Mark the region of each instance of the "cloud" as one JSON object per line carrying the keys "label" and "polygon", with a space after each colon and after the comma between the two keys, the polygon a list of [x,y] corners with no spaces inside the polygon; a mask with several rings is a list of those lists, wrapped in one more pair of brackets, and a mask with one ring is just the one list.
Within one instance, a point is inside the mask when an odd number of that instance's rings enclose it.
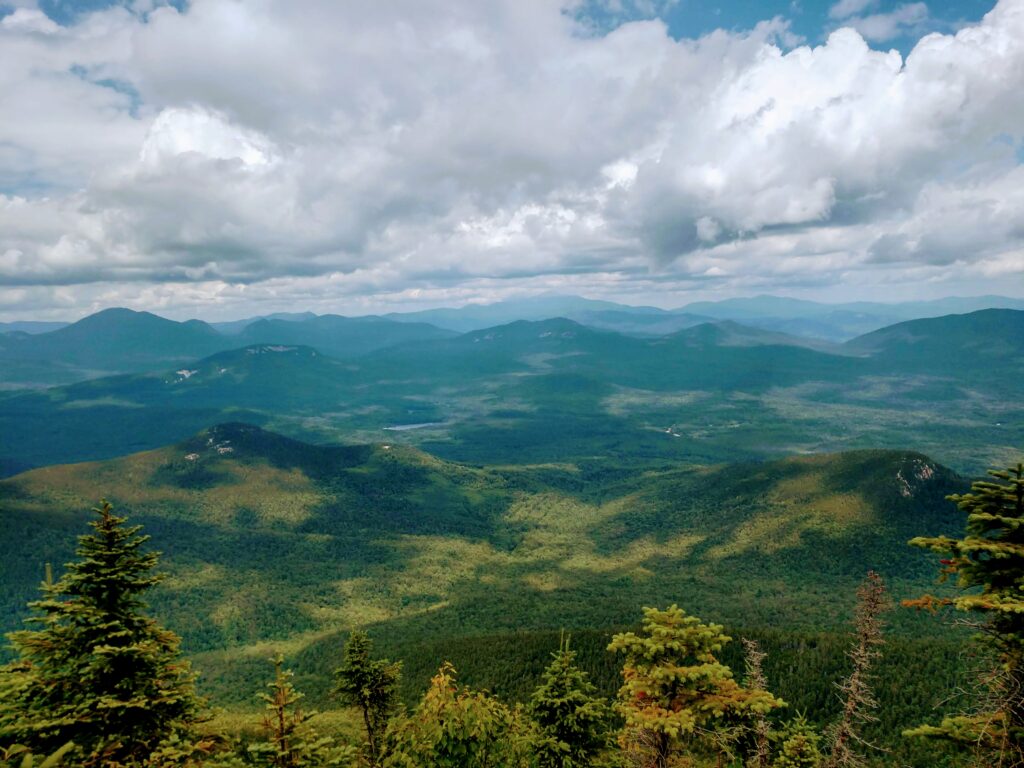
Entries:
{"label": "cloud", "polygon": [[877,7],[879,0],[840,0],[829,7],[829,17],[835,19],[843,19],[857,15],[868,9]]}
{"label": "cloud", "polygon": [[[867,27],[869,4],[843,0],[831,12],[847,24],[820,46],[791,48],[786,23],[772,19],[744,32],[717,31],[697,40],[674,40],[659,20],[634,20],[598,34],[557,0],[478,2],[302,3],[195,0],[184,11],[165,5],[143,13],[117,6],[57,27],[24,7],[0,19],[0,282],[11,303],[32,302],[58,313],[72,294],[84,308],[99,301],[230,304],[362,302],[443,301],[539,289],[670,298],[672,292],[710,286],[732,291],[888,283],[909,275],[939,283],[981,280],[986,289],[1024,270],[1021,257],[1018,148],[1024,123],[1024,2],[1003,0],[976,26],[923,38],[906,58],[869,47],[886,29]],[[896,10],[896,26],[914,24],[914,4]]]}
{"label": "cloud", "polygon": [[845,18],[843,23],[853,27],[867,40],[874,42],[886,42],[922,29],[929,18],[929,11],[927,6],[923,1],[901,5],[891,12],[875,14],[852,18]]}

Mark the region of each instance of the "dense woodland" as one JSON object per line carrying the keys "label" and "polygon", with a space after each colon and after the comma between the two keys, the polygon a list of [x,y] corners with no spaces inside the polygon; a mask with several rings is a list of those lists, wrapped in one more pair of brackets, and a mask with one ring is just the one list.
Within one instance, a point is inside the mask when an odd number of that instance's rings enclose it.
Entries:
{"label": "dense woodland", "polygon": [[[0,630],[15,630],[0,654],[0,748],[11,765],[524,766],[942,766],[1018,764],[1018,613],[1020,477],[1011,471],[979,486],[964,479],[1017,458],[1022,311],[986,310],[967,315],[909,321],[844,341],[819,343],[728,322],[656,317],[685,326],[643,334],[556,318],[469,331],[340,318],[256,323],[244,338],[138,313],[109,311],[38,338],[0,338],[7,374],[35,383],[42,364],[63,384],[0,392]],[[111,503],[88,513],[101,493]],[[88,520],[94,531],[74,545]]]}
{"label": "dense woodland", "polygon": [[[504,697],[465,683],[450,660],[442,657],[428,687],[411,698],[402,686],[403,663],[378,657],[368,634],[354,630],[335,650],[330,713],[319,716],[304,706],[302,693],[282,655],[266,661],[266,684],[251,694],[263,702],[263,717],[243,721],[219,717],[197,693],[195,671],[182,659],[179,638],[148,614],[144,596],[159,582],[158,559],[140,529],[103,502],[61,578],[47,577],[26,629],[8,635],[15,655],[0,676],[0,753],[10,765],[153,766],[282,766],[355,765],[386,766],[756,766],[760,767],[943,764],[1024,765],[1024,603],[1019,585],[1024,577],[1024,465],[1016,465],[949,497],[967,519],[962,536],[917,537],[909,543],[941,554],[941,576],[954,579],[959,589],[949,595],[924,595],[894,607],[881,577],[871,571],[858,589],[842,663],[832,669],[810,663],[800,675],[834,673],[834,706],[821,702],[813,709],[795,709],[772,684],[779,670],[799,662],[793,642],[814,644],[813,638],[731,637],[721,625],[704,622],[677,605],[638,608],[639,625],[612,633],[603,652],[618,674],[619,689],[612,698],[604,694],[605,679],[591,673],[597,632],[549,641],[547,664],[531,690]],[[899,609],[941,612],[948,607],[963,613],[973,626],[970,661],[948,691],[960,695],[954,712],[940,719],[922,707],[919,724],[900,734],[910,748],[894,749],[877,738],[894,715],[886,706],[901,667],[912,663],[907,651],[887,637],[888,616]],[[527,636],[515,650],[506,643],[475,649],[497,666],[531,641]],[[962,639],[936,619],[935,634]],[[938,638],[932,650],[941,656],[943,645]]]}

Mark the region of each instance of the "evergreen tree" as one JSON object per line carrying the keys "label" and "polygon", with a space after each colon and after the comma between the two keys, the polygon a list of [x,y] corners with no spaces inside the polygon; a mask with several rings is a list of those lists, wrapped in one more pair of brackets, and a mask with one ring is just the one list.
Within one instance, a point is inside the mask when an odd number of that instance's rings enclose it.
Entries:
{"label": "evergreen tree", "polygon": [[858,598],[854,622],[854,643],[848,654],[853,666],[851,673],[839,686],[843,702],[843,709],[839,720],[832,729],[829,754],[824,764],[827,768],[857,768],[866,764],[858,750],[859,746],[875,748],[865,741],[861,732],[863,724],[877,720],[872,711],[878,707],[872,688],[871,672],[874,663],[881,655],[877,647],[883,643],[881,614],[887,607],[884,585],[880,576],[871,570],[857,592]]}
{"label": "evergreen tree", "polygon": [[381,741],[389,719],[399,704],[398,689],[401,677],[401,662],[393,663],[387,660],[375,660],[371,659],[372,643],[367,634],[361,631],[353,631],[344,647],[344,663],[335,673],[336,683],[335,692],[343,701],[360,709],[365,727],[367,740],[366,746],[368,762],[372,766],[377,766],[381,758]]}
{"label": "evergreen tree", "polygon": [[271,693],[261,693],[260,697],[265,703],[265,713],[263,727],[268,737],[266,741],[250,745],[249,751],[259,764],[273,768],[303,768],[317,766],[345,765],[351,762],[352,750],[334,747],[332,738],[321,738],[307,722],[315,716],[316,712],[304,712],[298,704],[305,696],[296,690],[291,680],[293,673],[283,668],[283,656],[279,655],[272,660],[275,667],[275,679],[268,684]]}
{"label": "evergreen tree", "polygon": [[910,735],[942,739],[980,750],[986,763],[995,766],[1024,766],[1024,463],[1004,470],[987,473],[994,479],[974,482],[969,493],[947,497],[967,515],[965,536],[959,539],[944,536],[915,538],[910,543],[942,554],[942,580],[954,575],[964,593],[952,599],[940,598],[928,595],[904,604],[929,609],[947,605],[978,616],[979,641],[995,656],[995,667],[981,682],[984,693],[973,705],[975,713],[946,719],[938,726],[925,726],[906,732]]}
{"label": "evergreen tree", "polygon": [[433,679],[420,704],[407,718],[392,721],[387,732],[384,765],[389,768],[523,768],[528,764],[528,745],[531,736],[521,714],[482,692],[472,691],[457,684],[453,667],[446,662]]}
{"label": "evergreen tree", "polygon": [[783,728],[775,737],[778,744],[777,754],[771,764],[772,768],[818,768],[822,763],[823,758],[820,748],[820,736],[813,726],[807,722],[803,715],[798,715]]}
{"label": "evergreen tree", "polygon": [[187,664],[179,658],[179,638],[147,616],[141,596],[162,578],[153,573],[159,555],[141,550],[150,537],[140,535],[140,526],[125,526],[126,518],[115,516],[110,504],[103,501],[91,523],[93,533],[80,537],[76,561],[67,565],[67,573],[56,583],[43,584],[44,598],[29,605],[41,614],[28,620],[41,628],[8,634],[19,658],[2,670],[0,688],[0,744],[20,743],[39,754],[51,754],[71,740],[80,761],[84,766],[125,764],[144,760],[162,740],[194,723],[200,703],[194,694],[193,677]]}
{"label": "evergreen tree", "polygon": [[624,654],[623,685],[619,692],[619,708],[626,721],[625,748],[647,754],[646,764],[656,768],[666,768],[672,756],[687,748],[695,751],[715,744],[716,731],[733,722],[782,706],[783,702],[764,690],[747,690],[736,683],[729,668],[718,661],[716,656],[730,640],[719,625],[705,624],[674,605],[664,611],[645,607],[641,635],[630,632],[614,636],[608,650]]}
{"label": "evergreen tree", "polygon": [[605,701],[596,694],[596,688],[585,673],[574,665],[575,653],[569,649],[569,641],[566,637],[543,674],[542,682],[532,695],[529,712],[538,728],[538,737],[535,749],[538,768],[580,768],[591,765],[594,759],[607,744],[607,723],[609,712]]}

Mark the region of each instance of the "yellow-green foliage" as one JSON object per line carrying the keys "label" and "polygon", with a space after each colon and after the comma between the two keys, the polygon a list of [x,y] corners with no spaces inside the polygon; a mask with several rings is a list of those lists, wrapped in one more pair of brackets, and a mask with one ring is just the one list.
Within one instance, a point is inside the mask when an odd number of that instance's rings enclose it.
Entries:
{"label": "yellow-green foliage", "polygon": [[419,768],[424,765],[439,768],[524,768],[529,765],[530,749],[530,726],[521,711],[511,709],[485,693],[471,690],[457,683],[455,669],[446,663],[433,679],[419,706],[408,716],[394,721],[386,737],[384,767],[389,768]]}
{"label": "yellow-green foliage", "polygon": [[[199,683],[219,703],[246,701],[241,691],[259,679],[260,660],[279,651],[301,660],[342,632],[368,626],[375,635],[431,638],[559,627],[622,626],[638,603],[666,603],[685,597],[692,611],[740,626],[781,622],[806,628],[844,624],[855,584],[849,564],[871,565],[888,574],[898,596],[910,589],[900,575],[926,583],[928,566],[906,557],[899,542],[934,513],[932,504],[949,489],[948,476],[915,483],[908,497],[899,495],[897,473],[922,457],[869,452],[727,467],[656,466],[633,472],[584,463],[482,468],[451,463],[400,444],[320,449],[257,430],[220,427],[174,447],[96,463],[46,468],[0,482],[0,557],[11,571],[0,597],[13,618],[35,591],[44,559],[62,563],[90,499],[102,491],[156,533],[168,578],[153,594],[151,604],[184,639],[184,648],[208,673]],[[877,486],[891,496],[872,496]]]}
{"label": "yellow-green foliage", "polygon": [[645,607],[641,634],[630,632],[615,635],[607,650],[624,655],[622,672],[623,684],[619,692],[619,710],[626,722],[621,745],[630,752],[649,753],[652,765],[664,766],[670,757],[685,749],[727,752],[727,737],[715,738],[725,722],[768,712],[785,704],[767,691],[743,688],[733,678],[731,670],[717,659],[729,639],[720,625],[706,624],[673,605],[664,611]]}

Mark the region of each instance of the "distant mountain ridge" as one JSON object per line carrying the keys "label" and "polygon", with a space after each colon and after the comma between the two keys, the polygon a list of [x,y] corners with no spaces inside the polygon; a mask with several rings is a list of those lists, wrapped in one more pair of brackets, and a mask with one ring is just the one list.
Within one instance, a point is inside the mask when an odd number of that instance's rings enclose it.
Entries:
{"label": "distant mountain ridge", "polygon": [[0,383],[47,385],[66,383],[114,374],[155,371],[196,360],[218,352],[256,344],[290,344],[315,347],[337,358],[352,357],[398,343],[449,337],[455,333],[421,323],[407,324],[374,317],[348,318],[337,316],[293,316],[289,319],[259,319],[227,334],[200,320],[174,321],[149,313],[113,307],[56,330],[29,335],[23,332],[0,335]]}
{"label": "distant mountain ridge", "polygon": [[6,356],[18,360],[44,360],[66,366],[79,366],[94,370],[111,369],[115,371],[144,370],[153,365],[160,365],[177,360],[189,360],[209,354],[223,347],[222,336],[209,325],[197,320],[178,322],[149,313],[113,307],[88,316],[77,322],[50,332],[36,334],[5,350]]}
{"label": "distant mountain ridge", "polygon": [[172,442],[213,422],[235,417],[284,429],[294,435],[383,434],[380,430],[401,428],[404,438],[429,441],[432,449],[462,461],[540,461],[581,454],[611,456],[625,444],[647,456],[699,456],[704,460],[778,455],[779,448],[816,451],[866,445],[893,445],[948,446],[950,433],[973,456],[980,446],[1011,445],[1024,436],[1024,420],[1018,416],[1024,378],[1024,311],[984,310],[976,313],[902,323],[837,348],[727,321],[697,325],[663,337],[638,337],[589,328],[566,318],[516,322],[455,336],[432,330],[435,337],[397,343],[342,360],[304,344],[253,344],[140,374],[109,376],[41,391],[0,393],[0,461],[13,468],[104,457]]}
{"label": "distant mountain ridge", "polygon": [[12,322],[0,322],[0,334],[11,333],[25,333],[30,334],[45,333],[62,328],[70,324],[66,322],[46,321],[14,321]]}
{"label": "distant mountain ridge", "polygon": [[731,320],[753,327],[839,344],[857,336],[901,321],[992,308],[1024,309],[1024,300],[998,296],[954,297],[935,300],[887,304],[879,302],[853,302],[830,304],[805,300],[763,295],[753,297],[689,303],[676,309],[664,309],[585,299],[575,296],[552,296],[465,306],[457,309],[440,309],[391,314],[386,317],[405,322],[425,321],[441,327],[464,332],[505,323],[518,319],[533,320],[562,316],[592,327],[640,336],[666,335],[704,322]]}

